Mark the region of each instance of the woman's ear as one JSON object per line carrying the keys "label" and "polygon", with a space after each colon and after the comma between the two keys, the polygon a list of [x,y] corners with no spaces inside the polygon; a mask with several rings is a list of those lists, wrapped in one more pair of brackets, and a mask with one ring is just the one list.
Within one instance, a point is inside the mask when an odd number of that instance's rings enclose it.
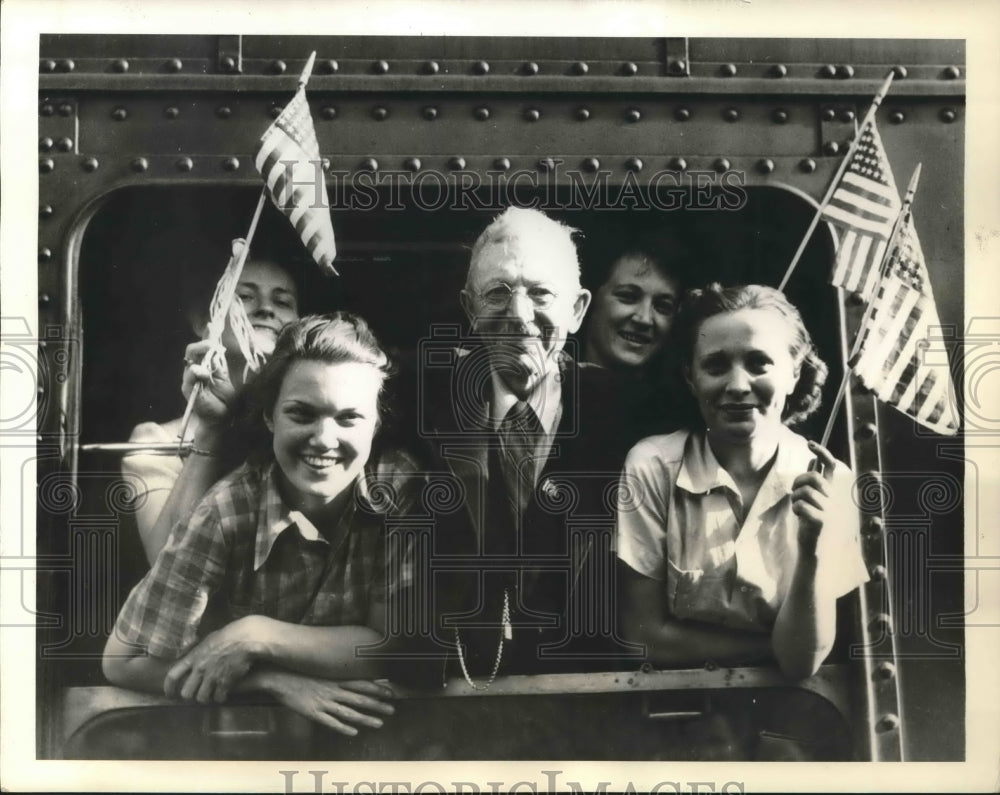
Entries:
{"label": "woman's ear", "polygon": [[691,372],[691,368],[690,364],[686,363],[682,366],[683,377],[685,382],[690,392],[694,395],[694,386],[692,381]]}
{"label": "woman's ear", "polygon": [[269,432],[273,434],[274,430],[274,425],[273,420],[270,414],[266,410],[262,412],[262,417],[265,424]]}

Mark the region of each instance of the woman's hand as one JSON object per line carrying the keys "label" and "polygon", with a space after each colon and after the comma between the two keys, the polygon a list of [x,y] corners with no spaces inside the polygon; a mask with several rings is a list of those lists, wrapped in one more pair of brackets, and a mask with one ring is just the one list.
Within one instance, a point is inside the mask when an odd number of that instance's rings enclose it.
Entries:
{"label": "woman's hand", "polygon": [[377,729],[383,725],[383,720],[369,712],[387,716],[394,714],[394,707],[385,701],[395,695],[387,685],[365,680],[335,681],[317,678],[284,670],[274,669],[260,674],[259,678],[266,688],[280,703],[306,717],[345,735],[353,736],[358,734],[357,726]]}
{"label": "woman's hand", "polygon": [[809,555],[815,554],[819,537],[826,520],[829,504],[829,485],[832,481],[837,462],[827,449],[809,440],[808,447],[817,457],[810,470],[794,479],[791,497],[793,511],[799,519],[798,540],[800,551]]}
{"label": "woman's hand", "polygon": [[164,679],[164,691],[167,696],[206,704],[214,701],[220,703],[226,700],[233,685],[248,673],[259,651],[253,624],[256,616],[247,616],[231,623],[219,630],[208,635],[170,668]]}
{"label": "woman's hand", "polygon": [[225,417],[236,393],[236,389],[230,377],[224,356],[219,357],[220,366],[213,370],[203,363],[206,355],[211,347],[209,340],[202,340],[189,344],[185,350],[185,366],[182,383],[182,391],[186,401],[197,384],[202,384],[193,410],[204,423],[216,423]]}

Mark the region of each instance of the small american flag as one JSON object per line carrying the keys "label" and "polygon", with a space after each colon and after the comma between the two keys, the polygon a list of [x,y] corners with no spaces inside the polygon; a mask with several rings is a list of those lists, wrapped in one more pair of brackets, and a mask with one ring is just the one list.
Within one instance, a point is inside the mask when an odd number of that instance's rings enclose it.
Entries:
{"label": "small american flag", "polygon": [[834,285],[859,293],[868,301],[878,280],[879,269],[886,252],[886,242],[891,234],[893,224],[901,208],[898,191],[873,118],[861,130],[858,145],[838,185],[821,217],[833,223],[839,232],[839,243],[832,280]]}
{"label": "small american flag", "polygon": [[911,214],[907,213],[900,231],[898,250],[893,255],[877,288],[870,314],[860,330],[858,350],[849,363],[862,384],[872,390],[879,399],[894,406],[931,430],[946,435],[956,435],[959,425],[959,417],[947,355],[942,343],[941,327],[924,259]]}
{"label": "small american flag", "polygon": [[304,88],[300,87],[291,101],[263,135],[255,159],[255,166],[264,179],[270,196],[277,207],[287,216],[313,258],[327,274],[337,274],[333,262],[336,256],[336,249],[323,170],[316,136]]}

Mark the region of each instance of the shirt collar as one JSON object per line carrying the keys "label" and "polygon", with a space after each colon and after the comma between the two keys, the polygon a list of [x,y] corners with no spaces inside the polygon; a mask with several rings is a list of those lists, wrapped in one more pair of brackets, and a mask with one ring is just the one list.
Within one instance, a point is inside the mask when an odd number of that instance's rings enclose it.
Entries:
{"label": "shirt collar", "polygon": [[[265,469],[262,475],[263,487],[261,491],[255,540],[254,571],[259,570],[269,556],[277,539],[285,530],[294,525],[303,539],[310,541],[320,541],[328,545],[327,539],[304,514],[289,507],[281,495],[278,486],[277,463],[272,461]],[[362,476],[356,479],[354,487],[354,499],[350,500],[339,522],[350,521],[355,509],[356,500],[360,499],[368,509],[372,509],[366,478]]]}
{"label": "shirt collar", "polygon": [[[560,380],[556,377],[558,368],[550,368],[542,382],[531,392],[526,401],[536,415],[544,432],[548,435],[552,435],[559,412],[561,397]],[[491,425],[497,430],[510,409],[521,399],[509,390],[495,370],[491,368],[492,393],[489,409]]]}
{"label": "shirt collar", "polygon": [[[715,488],[724,487],[739,495],[739,490],[729,473],[719,464],[708,442],[707,435],[703,433],[694,433],[688,438],[683,459],[676,480],[676,485],[692,494],[705,494]],[[759,490],[756,502],[763,507],[769,507],[791,493],[793,480],[807,468],[809,458],[804,439],[783,425],[778,432],[778,443],[776,457],[764,482]],[[806,457],[801,454],[802,448],[806,450]]]}

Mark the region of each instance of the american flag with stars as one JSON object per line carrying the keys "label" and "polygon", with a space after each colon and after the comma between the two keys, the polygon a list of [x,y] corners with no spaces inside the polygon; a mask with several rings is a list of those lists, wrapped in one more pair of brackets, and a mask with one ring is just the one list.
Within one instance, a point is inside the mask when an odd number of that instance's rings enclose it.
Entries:
{"label": "american flag with stars", "polygon": [[937,433],[952,435],[958,432],[959,418],[953,384],[939,319],[924,258],[910,213],[906,213],[896,247],[877,286],[869,314],[860,331],[858,349],[850,364],[857,378],[878,397]]}
{"label": "american flag with stars", "polygon": [[262,136],[255,158],[255,165],[263,178],[272,201],[288,218],[313,258],[327,274],[337,274],[333,262],[336,256],[336,248],[322,163],[314,127],[304,88],[300,87],[293,98]]}
{"label": "american flag with stars", "polygon": [[901,208],[898,191],[873,117],[861,130],[858,144],[840,182],[821,216],[832,223],[839,230],[839,242],[832,280],[833,284],[858,293],[868,300],[878,280],[879,271],[894,222]]}

